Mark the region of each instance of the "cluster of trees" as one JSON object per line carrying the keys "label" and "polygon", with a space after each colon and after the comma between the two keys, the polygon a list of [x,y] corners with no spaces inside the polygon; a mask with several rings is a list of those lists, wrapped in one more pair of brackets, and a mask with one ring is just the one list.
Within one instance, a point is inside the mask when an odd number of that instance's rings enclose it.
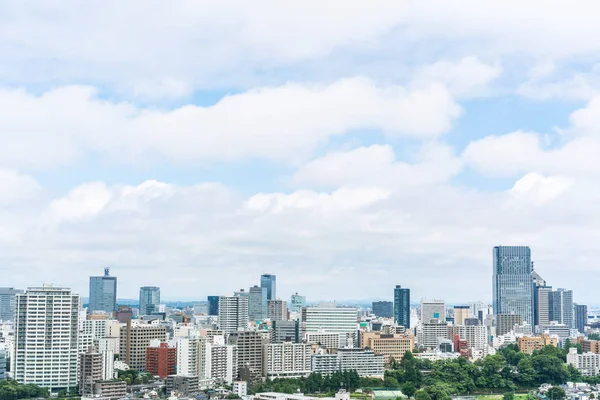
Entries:
{"label": "cluster of trees", "polygon": [[140,371],[130,369],[125,371],[118,371],[118,380],[125,381],[127,385],[135,385],[144,384],[152,381],[151,375],[139,372]]}
{"label": "cluster of trees", "polygon": [[305,393],[326,393],[337,392],[341,387],[351,391],[376,383],[375,386],[381,386],[381,379],[367,380],[361,379],[356,371],[351,371],[338,371],[328,376],[324,376],[316,373],[312,373],[306,378],[293,379],[287,378],[281,378],[258,383],[251,388],[252,393],[256,393],[270,391],[285,393],[294,393],[298,391]]}
{"label": "cluster of trees", "polygon": [[48,389],[39,387],[39,386],[31,384],[21,384],[13,380],[4,380],[0,382],[0,400],[11,400],[31,398],[42,397],[48,397],[49,395]]}

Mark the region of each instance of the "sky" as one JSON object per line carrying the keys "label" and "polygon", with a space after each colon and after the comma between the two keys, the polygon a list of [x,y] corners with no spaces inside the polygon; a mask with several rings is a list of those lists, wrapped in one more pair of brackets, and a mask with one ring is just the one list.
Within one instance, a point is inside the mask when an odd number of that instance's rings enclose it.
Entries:
{"label": "sky", "polygon": [[198,300],[259,284],[260,273],[276,273],[279,297],[287,298],[296,291],[311,300],[392,299],[395,284],[410,288],[412,300],[440,297],[454,303],[491,299],[492,248],[497,245],[529,245],[537,272],[553,286],[573,289],[575,302],[595,304],[600,277],[600,29],[597,0],[576,1],[382,0],[375,2],[344,0],[288,2],[275,1],[129,0],[27,2],[10,0],[0,2],[0,285],[22,288],[49,283],[69,287],[87,297],[89,275],[101,275],[107,265],[118,279],[120,298],[136,298],[140,285],[158,285],[165,300]]}

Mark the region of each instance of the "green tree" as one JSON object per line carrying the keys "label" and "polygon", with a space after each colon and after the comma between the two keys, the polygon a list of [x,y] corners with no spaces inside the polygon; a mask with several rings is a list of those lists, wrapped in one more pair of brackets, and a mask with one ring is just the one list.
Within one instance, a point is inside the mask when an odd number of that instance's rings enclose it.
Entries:
{"label": "green tree", "polygon": [[514,400],[515,398],[514,393],[512,392],[505,392],[503,396],[503,400]]}
{"label": "green tree", "polygon": [[431,397],[427,391],[421,389],[421,390],[416,391],[415,396],[414,395],[415,400],[431,400]]}
{"label": "green tree", "polygon": [[400,386],[400,385],[397,379],[392,377],[387,376],[389,377],[385,377],[383,384],[384,387],[389,388],[399,388]]}
{"label": "green tree", "polygon": [[409,398],[415,396],[416,391],[417,391],[416,387],[413,382],[409,381],[407,381],[401,386],[401,390],[403,394],[409,397]]}
{"label": "green tree", "polygon": [[549,389],[546,396],[552,400],[561,400],[566,398],[566,394],[565,390],[558,386],[554,386]]}

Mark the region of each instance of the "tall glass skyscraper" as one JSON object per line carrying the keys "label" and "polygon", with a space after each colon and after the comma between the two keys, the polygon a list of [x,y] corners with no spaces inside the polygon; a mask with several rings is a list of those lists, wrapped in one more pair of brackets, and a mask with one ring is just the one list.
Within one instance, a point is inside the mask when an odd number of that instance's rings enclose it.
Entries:
{"label": "tall glass skyscraper", "polygon": [[264,274],[262,275],[261,276],[261,287],[267,289],[267,300],[275,300],[276,298],[276,276],[271,274]]}
{"label": "tall glass skyscraper", "polygon": [[111,314],[116,311],[117,303],[117,278],[109,275],[109,268],[104,268],[104,276],[96,276],[90,277],[89,296],[89,312],[98,311],[103,311]]}
{"label": "tall glass skyscraper", "polygon": [[158,312],[160,303],[160,288],[152,286],[145,286],[140,288],[139,309],[139,315],[151,315]]}
{"label": "tall glass skyscraper", "polygon": [[531,251],[529,247],[525,246],[498,246],[493,248],[493,303],[494,315],[503,314],[512,314],[521,315],[523,322],[534,324],[534,283],[532,274],[533,270],[531,259]]}
{"label": "tall glass skyscraper", "polygon": [[406,288],[402,288],[400,285],[396,285],[394,292],[394,319],[397,324],[406,327],[408,330],[410,327],[410,316],[411,312],[410,307],[410,289]]}
{"label": "tall glass skyscraper", "polygon": [[261,287],[255,285],[249,289],[248,300],[248,312],[250,321],[260,321],[266,318],[267,310],[267,288]]}
{"label": "tall glass skyscraper", "polygon": [[207,298],[209,305],[209,311],[208,315],[212,316],[216,316],[218,315],[219,301],[219,297],[221,296],[207,296]]}

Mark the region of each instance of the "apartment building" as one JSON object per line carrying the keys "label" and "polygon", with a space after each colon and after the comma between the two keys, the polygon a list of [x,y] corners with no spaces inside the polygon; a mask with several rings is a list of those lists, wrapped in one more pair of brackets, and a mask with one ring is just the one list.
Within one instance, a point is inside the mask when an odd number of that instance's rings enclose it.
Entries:
{"label": "apartment building", "polygon": [[275,344],[265,344],[263,348],[263,376],[270,378],[294,378],[305,377],[309,375],[311,371],[311,346],[307,344],[286,342]]}

